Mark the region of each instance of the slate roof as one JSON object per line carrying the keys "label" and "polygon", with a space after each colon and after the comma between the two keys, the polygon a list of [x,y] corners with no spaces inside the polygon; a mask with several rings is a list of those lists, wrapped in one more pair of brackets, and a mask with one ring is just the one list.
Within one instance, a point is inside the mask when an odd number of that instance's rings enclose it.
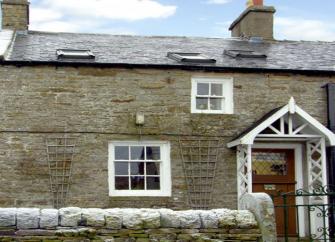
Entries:
{"label": "slate roof", "polygon": [[[241,68],[264,69],[297,70],[335,71],[335,42],[307,42],[285,41],[278,41],[258,43],[250,43],[248,40],[215,38],[187,37],[135,36],[108,35],[100,34],[56,33],[29,31],[28,34],[18,33],[7,60],[8,61],[51,62],[58,62],[56,54],[56,49],[90,49],[96,56],[94,63],[100,63],[119,64],[175,66],[199,66],[211,68]],[[216,64],[204,64],[182,63],[166,58],[167,52],[199,52],[217,60]],[[255,58],[233,58],[222,54],[225,49],[234,49],[253,50],[267,54],[267,59]]]}

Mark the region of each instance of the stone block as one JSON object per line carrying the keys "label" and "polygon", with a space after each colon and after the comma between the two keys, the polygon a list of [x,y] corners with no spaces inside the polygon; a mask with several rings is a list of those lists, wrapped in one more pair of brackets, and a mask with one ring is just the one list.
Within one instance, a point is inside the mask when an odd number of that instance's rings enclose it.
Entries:
{"label": "stone block", "polygon": [[202,228],[209,229],[211,228],[212,229],[218,228],[218,217],[215,212],[211,211],[200,211],[199,213],[201,221],[202,227]]}
{"label": "stone block", "polygon": [[186,211],[178,211],[177,214],[178,218],[179,216],[180,224],[181,228],[191,229],[196,228],[201,228],[201,222],[199,214],[199,211],[193,210],[190,210]]}
{"label": "stone block", "polygon": [[56,233],[56,231],[54,230],[36,229],[32,229],[26,230],[22,229],[17,231],[16,231],[15,235],[20,236],[54,236]]}
{"label": "stone block", "polygon": [[161,224],[160,223],[160,213],[155,209],[141,209],[140,211],[142,223],[142,228],[146,229],[150,229],[159,228]]}
{"label": "stone block", "polygon": [[258,224],[256,220],[254,214],[247,210],[238,210],[236,216],[236,223],[238,228],[257,228],[258,226]]}
{"label": "stone block", "polygon": [[122,227],[122,223],[123,217],[122,212],[121,210],[116,208],[117,209],[106,209],[105,211],[105,215],[106,227],[110,229],[119,229]]}
{"label": "stone block", "polygon": [[93,208],[90,208],[86,209],[82,209],[82,217],[83,221],[85,221],[87,226],[98,227],[103,227],[105,224],[105,212],[103,209]]}
{"label": "stone block", "polygon": [[40,228],[54,228],[58,226],[59,222],[59,214],[57,209],[43,209],[41,210],[40,219]]}
{"label": "stone block", "polygon": [[181,224],[180,220],[175,211],[174,211],[170,209],[159,209],[159,210],[161,217],[161,227],[164,228],[180,228]]}
{"label": "stone block", "polygon": [[17,228],[20,229],[36,229],[39,227],[40,209],[36,208],[18,208],[16,213],[17,221]]}
{"label": "stone block", "polygon": [[0,227],[15,226],[16,224],[16,208],[0,208]]}
{"label": "stone block", "polygon": [[81,209],[77,207],[68,207],[66,208],[61,208],[59,211],[60,220],[60,224],[61,226],[70,227],[74,227],[78,225],[78,224],[81,220]]}
{"label": "stone block", "polygon": [[130,229],[141,229],[143,228],[142,223],[142,221],[140,209],[122,209],[122,224],[125,228]]}
{"label": "stone block", "polygon": [[236,226],[236,216],[237,212],[236,210],[222,209],[213,209],[215,210],[211,210],[217,215],[218,218],[219,228],[235,228]]}

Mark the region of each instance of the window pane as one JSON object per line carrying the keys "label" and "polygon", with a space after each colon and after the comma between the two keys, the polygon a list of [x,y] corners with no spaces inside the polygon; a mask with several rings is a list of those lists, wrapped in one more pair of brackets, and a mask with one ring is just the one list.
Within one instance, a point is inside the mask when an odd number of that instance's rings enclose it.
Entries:
{"label": "window pane", "polygon": [[146,147],[147,156],[146,157],[147,160],[160,160],[160,147]]}
{"label": "window pane", "polygon": [[116,146],[115,149],[115,159],[118,160],[129,160],[129,146]]}
{"label": "window pane", "polygon": [[150,162],[146,163],[146,174],[149,175],[159,175],[160,163],[159,163]]}
{"label": "window pane", "polygon": [[135,177],[131,177],[131,189],[134,190],[144,190],[144,177],[137,176]]}
{"label": "window pane", "polygon": [[115,175],[128,175],[128,162],[115,162]]}
{"label": "window pane", "polygon": [[158,177],[147,177],[147,190],[160,190],[160,178]]}
{"label": "window pane", "polygon": [[130,163],[131,171],[131,175],[144,175],[144,163],[142,162],[132,162]]}
{"label": "window pane", "polygon": [[197,95],[209,95],[209,83],[197,83]]}
{"label": "window pane", "polygon": [[207,110],[208,108],[208,98],[196,98],[196,109],[201,110]]}
{"label": "window pane", "polygon": [[115,189],[118,190],[129,190],[129,177],[115,177]]}
{"label": "window pane", "polygon": [[222,99],[220,98],[211,98],[210,101],[210,109],[213,110],[222,110]]}
{"label": "window pane", "polygon": [[131,147],[131,160],[144,160],[144,147],[142,146],[135,146]]}
{"label": "window pane", "polygon": [[212,85],[211,83],[211,95],[216,96],[222,96],[222,84],[217,84],[213,83]]}

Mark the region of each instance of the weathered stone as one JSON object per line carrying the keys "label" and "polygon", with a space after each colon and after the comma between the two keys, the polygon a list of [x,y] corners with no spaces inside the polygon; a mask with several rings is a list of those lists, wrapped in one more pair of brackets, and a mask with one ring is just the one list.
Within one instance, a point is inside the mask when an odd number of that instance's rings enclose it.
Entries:
{"label": "weathered stone", "polygon": [[123,222],[123,226],[129,229],[136,229],[147,228],[145,229],[154,228],[159,228],[160,226],[160,214],[158,211],[151,209],[123,209],[122,212],[123,217],[122,218]]}
{"label": "weathered stone", "polygon": [[179,216],[180,224],[181,228],[201,228],[201,222],[199,214],[199,211],[191,210],[187,210],[189,211],[179,211],[177,214],[178,218]]}
{"label": "weathered stone", "polygon": [[239,210],[236,215],[236,219],[237,227],[240,228],[257,228],[258,226],[258,224],[256,220],[254,215],[249,211],[245,210]]}
{"label": "weathered stone", "polygon": [[15,226],[16,224],[16,208],[0,208],[0,227]]}
{"label": "weathered stone", "polygon": [[58,226],[59,220],[59,214],[57,209],[43,209],[41,210],[40,219],[40,228],[53,228]]}
{"label": "weathered stone", "polygon": [[122,226],[122,222],[123,218],[122,211],[119,209],[106,209],[105,212],[106,227],[112,229],[120,229]]}
{"label": "weathered stone", "polygon": [[122,209],[122,223],[125,228],[132,229],[143,229],[141,216],[140,209]]}
{"label": "weathered stone", "polygon": [[140,211],[142,223],[142,228],[148,229],[159,228],[160,226],[160,214],[157,210],[153,209],[141,209]]}
{"label": "weathered stone", "polygon": [[276,226],[274,212],[274,207],[273,202],[271,198],[268,194],[262,193],[253,193],[251,194],[246,194],[242,196],[240,204],[243,209],[246,209],[252,212],[258,222],[262,235],[263,242],[264,241],[272,242],[277,241]]}
{"label": "weathered stone", "polygon": [[28,230],[19,230],[14,233],[18,236],[54,236],[56,233],[56,231],[54,230],[35,229],[30,229]]}
{"label": "weathered stone", "polygon": [[76,229],[57,229],[59,230],[55,230],[57,231],[55,232],[57,236],[72,237],[77,236],[79,235],[79,231]]}
{"label": "weathered stone", "polygon": [[217,215],[219,224],[220,229],[221,228],[228,228],[236,226],[236,217],[237,211],[226,209],[216,209],[212,211]]}
{"label": "weathered stone", "polygon": [[11,235],[15,235],[15,229],[0,229],[0,238],[3,236]]}
{"label": "weathered stone", "polygon": [[39,227],[39,223],[40,209],[36,208],[18,208],[16,211],[17,224],[17,228],[20,229],[36,229]]}
{"label": "weathered stone", "polygon": [[161,228],[157,229],[149,229],[145,230],[145,233],[150,234],[157,234],[164,233],[162,234],[169,233],[180,233],[180,229],[168,228]]}
{"label": "weathered stone", "polygon": [[101,227],[105,225],[105,211],[102,209],[93,208],[89,208],[87,209],[82,209],[82,218],[86,223],[86,225],[96,227]]}
{"label": "weathered stone", "polygon": [[91,228],[79,228],[78,230],[79,236],[90,238],[94,238],[96,234],[96,230]]}
{"label": "weathered stone", "polygon": [[181,224],[181,222],[175,211],[174,211],[170,209],[159,209],[159,211],[161,215],[161,226],[164,228],[180,228]]}
{"label": "weathered stone", "polygon": [[199,213],[201,221],[202,227],[203,228],[214,228],[212,229],[218,228],[218,224],[219,222],[218,217],[215,212],[211,211],[200,211]]}
{"label": "weathered stone", "polygon": [[60,225],[63,226],[74,227],[78,225],[78,224],[81,220],[81,209],[77,207],[69,207],[65,208],[61,208],[59,211],[60,221]]}

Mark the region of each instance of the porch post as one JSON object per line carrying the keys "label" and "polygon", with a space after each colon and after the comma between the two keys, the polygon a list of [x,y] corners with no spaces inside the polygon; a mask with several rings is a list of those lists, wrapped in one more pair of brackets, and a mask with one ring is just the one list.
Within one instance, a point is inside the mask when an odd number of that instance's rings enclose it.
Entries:
{"label": "porch post", "polygon": [[244,194],[248,193],[252,193],[252,174],[251,153],[251,145],[240,145],[238,146],[237,147],[237,183],[238,203],[238,207],[240,210],[240,199]]}
{"label": "porch post", "polygon": [[252,193],[253,192],[252,189],[252,152],[251,145],[248,145],[247,148],[247,165],[248,181],[248,193]]}

